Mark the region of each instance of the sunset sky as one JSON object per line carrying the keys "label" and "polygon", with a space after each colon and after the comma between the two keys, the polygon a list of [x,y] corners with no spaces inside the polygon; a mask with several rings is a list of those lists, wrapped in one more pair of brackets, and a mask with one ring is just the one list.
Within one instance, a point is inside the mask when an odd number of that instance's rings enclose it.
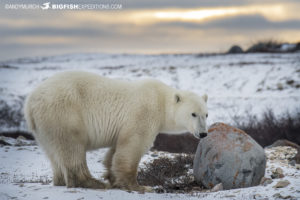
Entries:
{"label": "sunset sky", "polygon": [[104,53],[187,53],[214,52],[224,52],[234,44],[239,44],[245,49],[258,40],[267,40],[272,39],[281,42],[300,42],[300,0],[295,0],[204,0],[116,0],[80,1],[60,0],[48,1],[52,4],[58,3],[75,4],[120,4],[122,9],[115,10],[111,9],[103,10],[53,10],[31,9],[20,9],[16,10],[6,9],[7,4],[42,4],[48,2],[35,0],[31,1],[23,0],[13,1],[1,0],[0,6],[0,60],[6,60],[14,58],[33,56],[44,56],[74,53],[87,53],[91,52]]}

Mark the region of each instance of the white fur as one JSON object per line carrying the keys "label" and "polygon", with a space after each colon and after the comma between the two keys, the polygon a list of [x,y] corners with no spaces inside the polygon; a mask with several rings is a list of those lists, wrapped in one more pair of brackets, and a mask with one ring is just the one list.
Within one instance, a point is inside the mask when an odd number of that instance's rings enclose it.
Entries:
{"label": "white fur", "polygon": [[[85,157],[86,151],[103,147],[112,147],[106,157],[105,165],[108,169],[107,178],[113,186],[133,190],[143,190],[136,182],[137,167],[141,156],[150,148],[158,132],[171,133],[180,133],[188,131],[198,137],[200,133],[207,132],[206,121],[207,110],[206,105],[207,95],[200,97],[193,93],[174,89],[156,80],[146,80],[133,82],[110,79],[86,72],[63,72],[48,79],[37,88],[27,97],[25,107],[25,118],[36,139],[43,148],[50,159],[54,173],[54,185],[66,185],[70,187],[81,187],[104,188],[103,183],[92,178],[88,170]],[[192,113],[198,115],[193,118]]]}

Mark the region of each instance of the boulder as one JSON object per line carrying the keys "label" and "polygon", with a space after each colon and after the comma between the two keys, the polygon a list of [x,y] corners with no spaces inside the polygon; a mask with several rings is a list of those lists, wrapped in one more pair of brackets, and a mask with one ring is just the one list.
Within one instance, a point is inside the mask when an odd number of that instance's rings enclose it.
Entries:
{"label": "boulder", "polygon": [[283,181],[278,181],[276,185],[273,186],[273,188],[283,188],[289,185],[291,183],[287,180],[281,180]]}
{"label": "boulder", "polygon": [[222,183],[225,190],[226,189],[239,188],[259,185],[261,180],[265,173],[266,163],[266,156],[263,148],[259,144],[243,131],[223,123],[216,123],[210,127],[208,136],[203,139],[201,139],[198,145],[194,160],[194,164],[193,168],[196,181],[211,189],[217,184]]}
{"label": "boulder", "polygon": [[291,163],[293,166],[293,162],[295,166],[296,162],[298,164],[300,164],[300,146],[297,144],[287,140],[283,139],[284,140],[278,140],[271,145],[266,148],[268,148],[280,146],[289,146],[296,149],[297,150],[297,154],[291,159]]}
{"label": "boulder", "polygon": [[233,46],[229,49],[227,53],[232,54],[243,53],[243,49],[239,46],[235,45]]}

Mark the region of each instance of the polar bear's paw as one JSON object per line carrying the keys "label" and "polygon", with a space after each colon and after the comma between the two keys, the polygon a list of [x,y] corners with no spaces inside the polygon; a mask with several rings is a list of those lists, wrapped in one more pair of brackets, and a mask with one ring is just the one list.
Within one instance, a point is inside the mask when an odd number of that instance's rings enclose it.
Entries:
{"label": "polar bear's paw", "polygon": [[84,180],[77,180],[69,181],[69,183],[67,185],[68,188],[79,187],[83,188],[100,189],[106,189],[108,188],[107,184],[104,183],[100,181],[93,178],[87,178]]}
{"label": "polar bear's paw", "polygon": [[109,181],[110,185],[114,185],[116,179],[115,178],[112,173],[108,171],[109,172],[106,172],[103,176],[104,179]]}
{"label": "polar bear's paw", "polygon": [[154,192],[153,188],[149,186],[139,186],[140,188],[139,192],[142,193],[146,193],[144,192],[150,193]]}
{"label": "polar bear's paw", "polygon": [[118,188],[123,190],[132,191],[136,191],[140,193],[150,192],[154,192],[153,191],[152,187],[147,186],[143,186],[136,184],[131,184],[127,185],[123,184],[116,184],[116,182],[113,186],[113,188]]}
{"label": "polar bear's paw", "polygon": [[57,175],[56,173],[53,178],[53,185],[56,186],[66,186],[65,180],[62,174]]}

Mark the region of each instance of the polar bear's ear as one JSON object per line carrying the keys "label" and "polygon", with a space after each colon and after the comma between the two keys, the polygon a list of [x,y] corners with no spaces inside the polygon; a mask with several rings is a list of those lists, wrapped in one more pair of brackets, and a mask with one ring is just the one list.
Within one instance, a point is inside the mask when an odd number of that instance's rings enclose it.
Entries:
{"label": "polar bear's ear", "polygon": [[208,99],[208,96],[209,95],[205,94],[201,97],[203,98],[206,103]]}
{"label": "polar bear's ear", "polygon": [[181,101],[181,98],[179,94],[175,94],[175,102],[178,103]]}

